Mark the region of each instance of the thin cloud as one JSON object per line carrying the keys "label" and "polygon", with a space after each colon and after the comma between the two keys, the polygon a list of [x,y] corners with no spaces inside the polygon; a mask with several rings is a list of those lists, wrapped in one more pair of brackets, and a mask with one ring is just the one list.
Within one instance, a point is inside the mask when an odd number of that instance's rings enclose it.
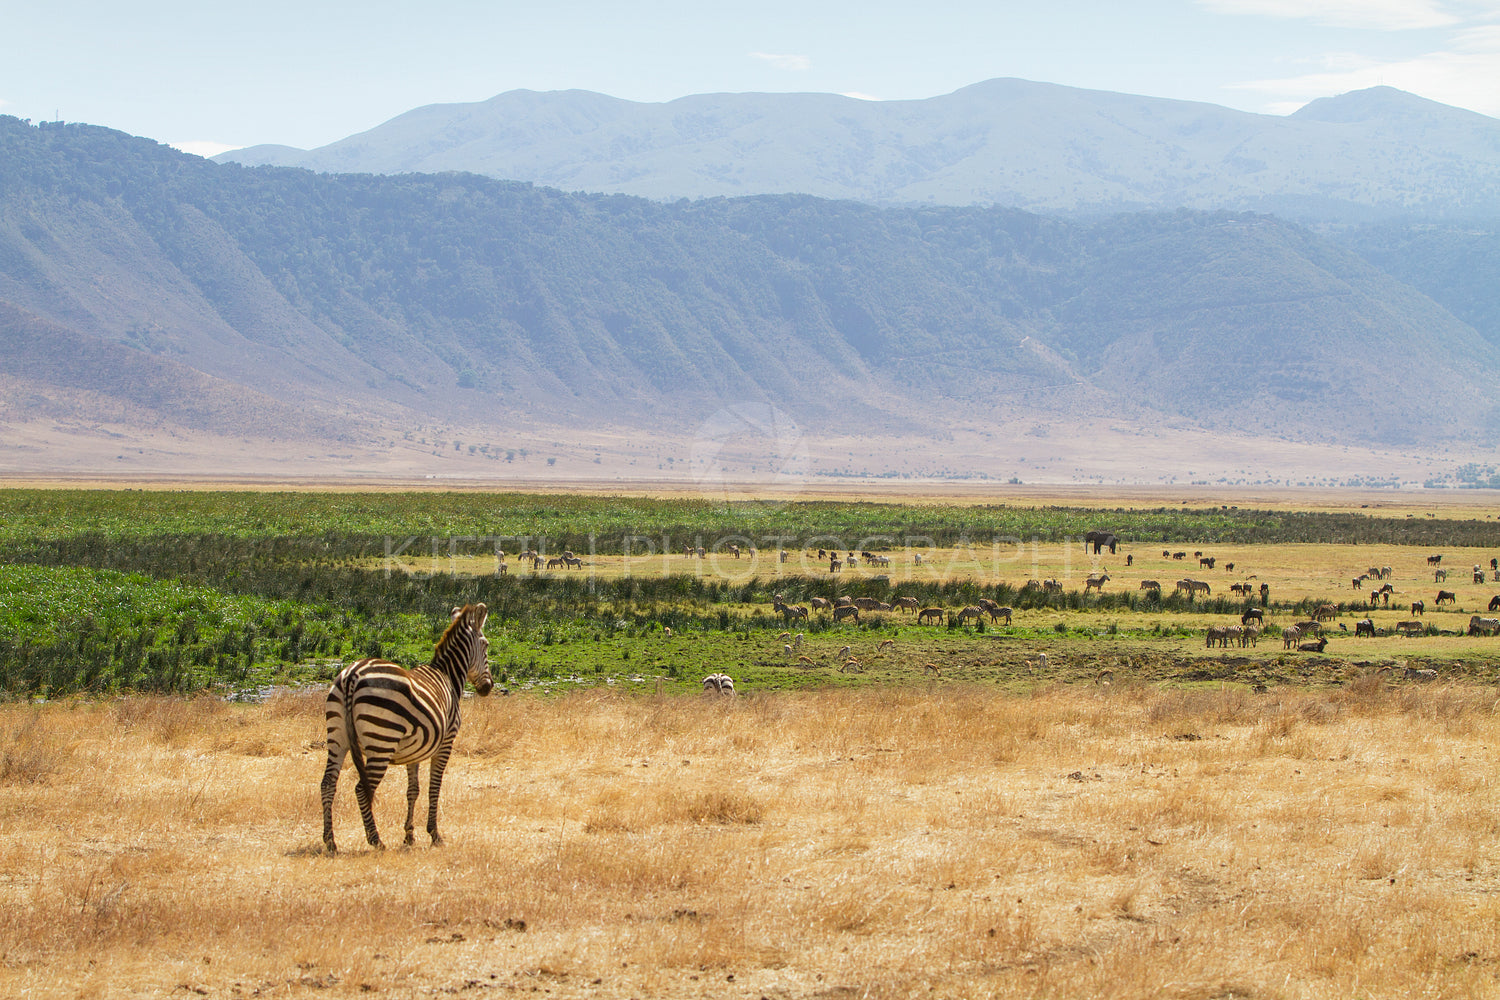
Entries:
{"label": "thin cloud", "polygon": [[789,54],[779,54],[759,52],[750,52],[750,57],[766,62],[776,69],[784,71],[799,72],[808,70],[812,64],[809,57],[803,55]]}
{"label": "thin cloud", "polygon": [[169,145],[183,152],[207,158],[221,153],[240,148],[239,146],[210,141],[188,141],[186,142],[170,142]]}
{"label": "thin cloud", "polygon": [[1461,23],[1461,18],[1445,9],[1443,4],[1427,0],[1197,0],[1201,7],[1220,13],[1307,20],[1327,26],[1399,31],[1453,26]]}
{"label": "thin cloud", "polygon": [[1384,85],[1411,92],[1432,100],[1500,118],[1500,91],[1493,82],[1500,79],[1500,24],[1467,29],[1456,34],[1449,48],[1401,60],[1381,61],[1345,54],[1328,55],[1321,70],[1285,78],[1249,81],[1233,85],[1234,89],[1258,92],[1270,97],[1267,110],[1298,106],[1316,98]]}

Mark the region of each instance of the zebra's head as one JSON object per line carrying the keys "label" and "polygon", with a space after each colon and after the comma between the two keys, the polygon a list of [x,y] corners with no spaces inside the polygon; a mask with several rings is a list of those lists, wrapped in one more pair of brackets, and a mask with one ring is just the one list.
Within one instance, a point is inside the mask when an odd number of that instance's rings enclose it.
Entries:
{"label": "zebra's head", "polygon": [[494,686],[488,663],[488,639],[482,635],[488,612],[486,604],[478,603],[454,609],[452,623],[447,631],[450,635],[459,629],[464,643],[466,677],[479,696],[487,696]]}

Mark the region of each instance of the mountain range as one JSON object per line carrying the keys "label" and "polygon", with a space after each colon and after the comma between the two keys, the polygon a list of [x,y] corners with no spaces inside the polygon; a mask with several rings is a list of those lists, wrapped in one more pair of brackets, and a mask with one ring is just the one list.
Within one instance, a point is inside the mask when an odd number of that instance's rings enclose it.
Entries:
{"label": "mountain range", "polygon": [[370,130],[310,151],[259,145],[219,155],[221,161],[303,167],[324,172],[385,173],[463,171],[577,191],[633,194],[658,200],[791,193],[883,204],[998,205],[1045,213],[1098,213],[1185,208],[1273,213],[1300,220],[1367,221],[1389,217],[1500,217],[1500,121],[1384,86],[1314,101],[1288,117],[1254,114],[1202,103],[1094,91],[1014,79],[996,79],[926,100],[875,102],[829,94],[709,94],[660,103],[637,103],[586,91],[512,91],[478,103],[432,105],[412,110]]}
{"label": "mountain range", "polygon": [[[213,162],[101,127],[0,118],[0,471],[233,468],[320,474],[503,474],[543,455],[569,476],[701,475],[704,457],[737,478],[786,471],[790,447],[798,474],[1161,480],[1183,478],[1384,482],[1442,474],[1494,454],[1500,435],[1500,235],[1483,213],[1495,201],[1493,120],[1381,90],[1310,105],[1297,126],[1310,134],[1427,136],[1426,147],[1380,175],[1367,148],[1309,204],[1333,208],[1312,223],[1223,207],[1096,213],[1097,178],[1113,175],[1136,198],[1150,170],[1096,162],[1064,215],[1006,206],[784,193],[702,198],[585,193],[465,171],[323,173],[299,167]],[[1127,131],[1167,112],[1132,98],[1001,81],[960,92],[970,101],[1036,88],[1046,97],[1138,109]],[[1226,127],[1209,107],[1166,102],[1182,135]],[[1199,193],[1236,181],[1200,164]],[[1075,136],[1101,160],[1116,147]],[[850,184],[869,172],[848,153]],[[835,142],[804,157],[831,163]],[[929,102],[908,102],[909,129]],[[540,149],[552,118],[530,130]],[[1262,187],[1263,205],[1290,195]]]}

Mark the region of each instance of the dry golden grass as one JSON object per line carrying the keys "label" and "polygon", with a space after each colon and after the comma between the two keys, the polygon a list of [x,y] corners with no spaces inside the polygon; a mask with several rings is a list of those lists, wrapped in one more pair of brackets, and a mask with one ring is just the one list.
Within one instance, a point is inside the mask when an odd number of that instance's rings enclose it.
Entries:
{"label": "dry golden grass", "polygon": [[[445,848],[365,850],[347,770],[335,813],[343,854],[324,856],[320,847],[321,693],[284,696],[257,707],[161,698],[0,708],[0,996],[218,996],[471,995],[837,997],[1322,997],[1491,996],[1500,993],[1500,802],[1494,795],[1494,748],[1500,745],[1495,691],[1478,687],[1389,686],[1373,676],[1320,692],[1055,687],[1022,698],[975,686],[655,699],[591,692],[560,698],[472,698],[443,794]],[[381,789],[376,811],[389,840],[400,829],[404,783],[397,773]]]}

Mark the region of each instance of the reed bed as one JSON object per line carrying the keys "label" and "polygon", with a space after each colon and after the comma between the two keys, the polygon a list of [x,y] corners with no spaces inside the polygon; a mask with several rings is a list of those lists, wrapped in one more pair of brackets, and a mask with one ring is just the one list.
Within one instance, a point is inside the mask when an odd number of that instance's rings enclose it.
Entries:
{"label": "reed bed", "polygon": [[[444,848],[366,850],[347,770],[335,810],[341,854],[322,853],[318,786],[323,764],[321,692],[285,694],[255,706],[166,696],[0,706],[0,994],[11,996],[269,996],[910,997],[1486,997],[1500,992],[1500,807],[1493,785],[1500,730],[1493,687],[1397,684],[1371,673],[1333,689],[1160,688],[1130,683],[1046,687],[1021,695],[970,685],[743,694],[737,698],[625,696],[612,691],[471,699],[442,796]],[[405,786],[396,772],[379,791],[376,813],[388,842],[399,841]]]}

